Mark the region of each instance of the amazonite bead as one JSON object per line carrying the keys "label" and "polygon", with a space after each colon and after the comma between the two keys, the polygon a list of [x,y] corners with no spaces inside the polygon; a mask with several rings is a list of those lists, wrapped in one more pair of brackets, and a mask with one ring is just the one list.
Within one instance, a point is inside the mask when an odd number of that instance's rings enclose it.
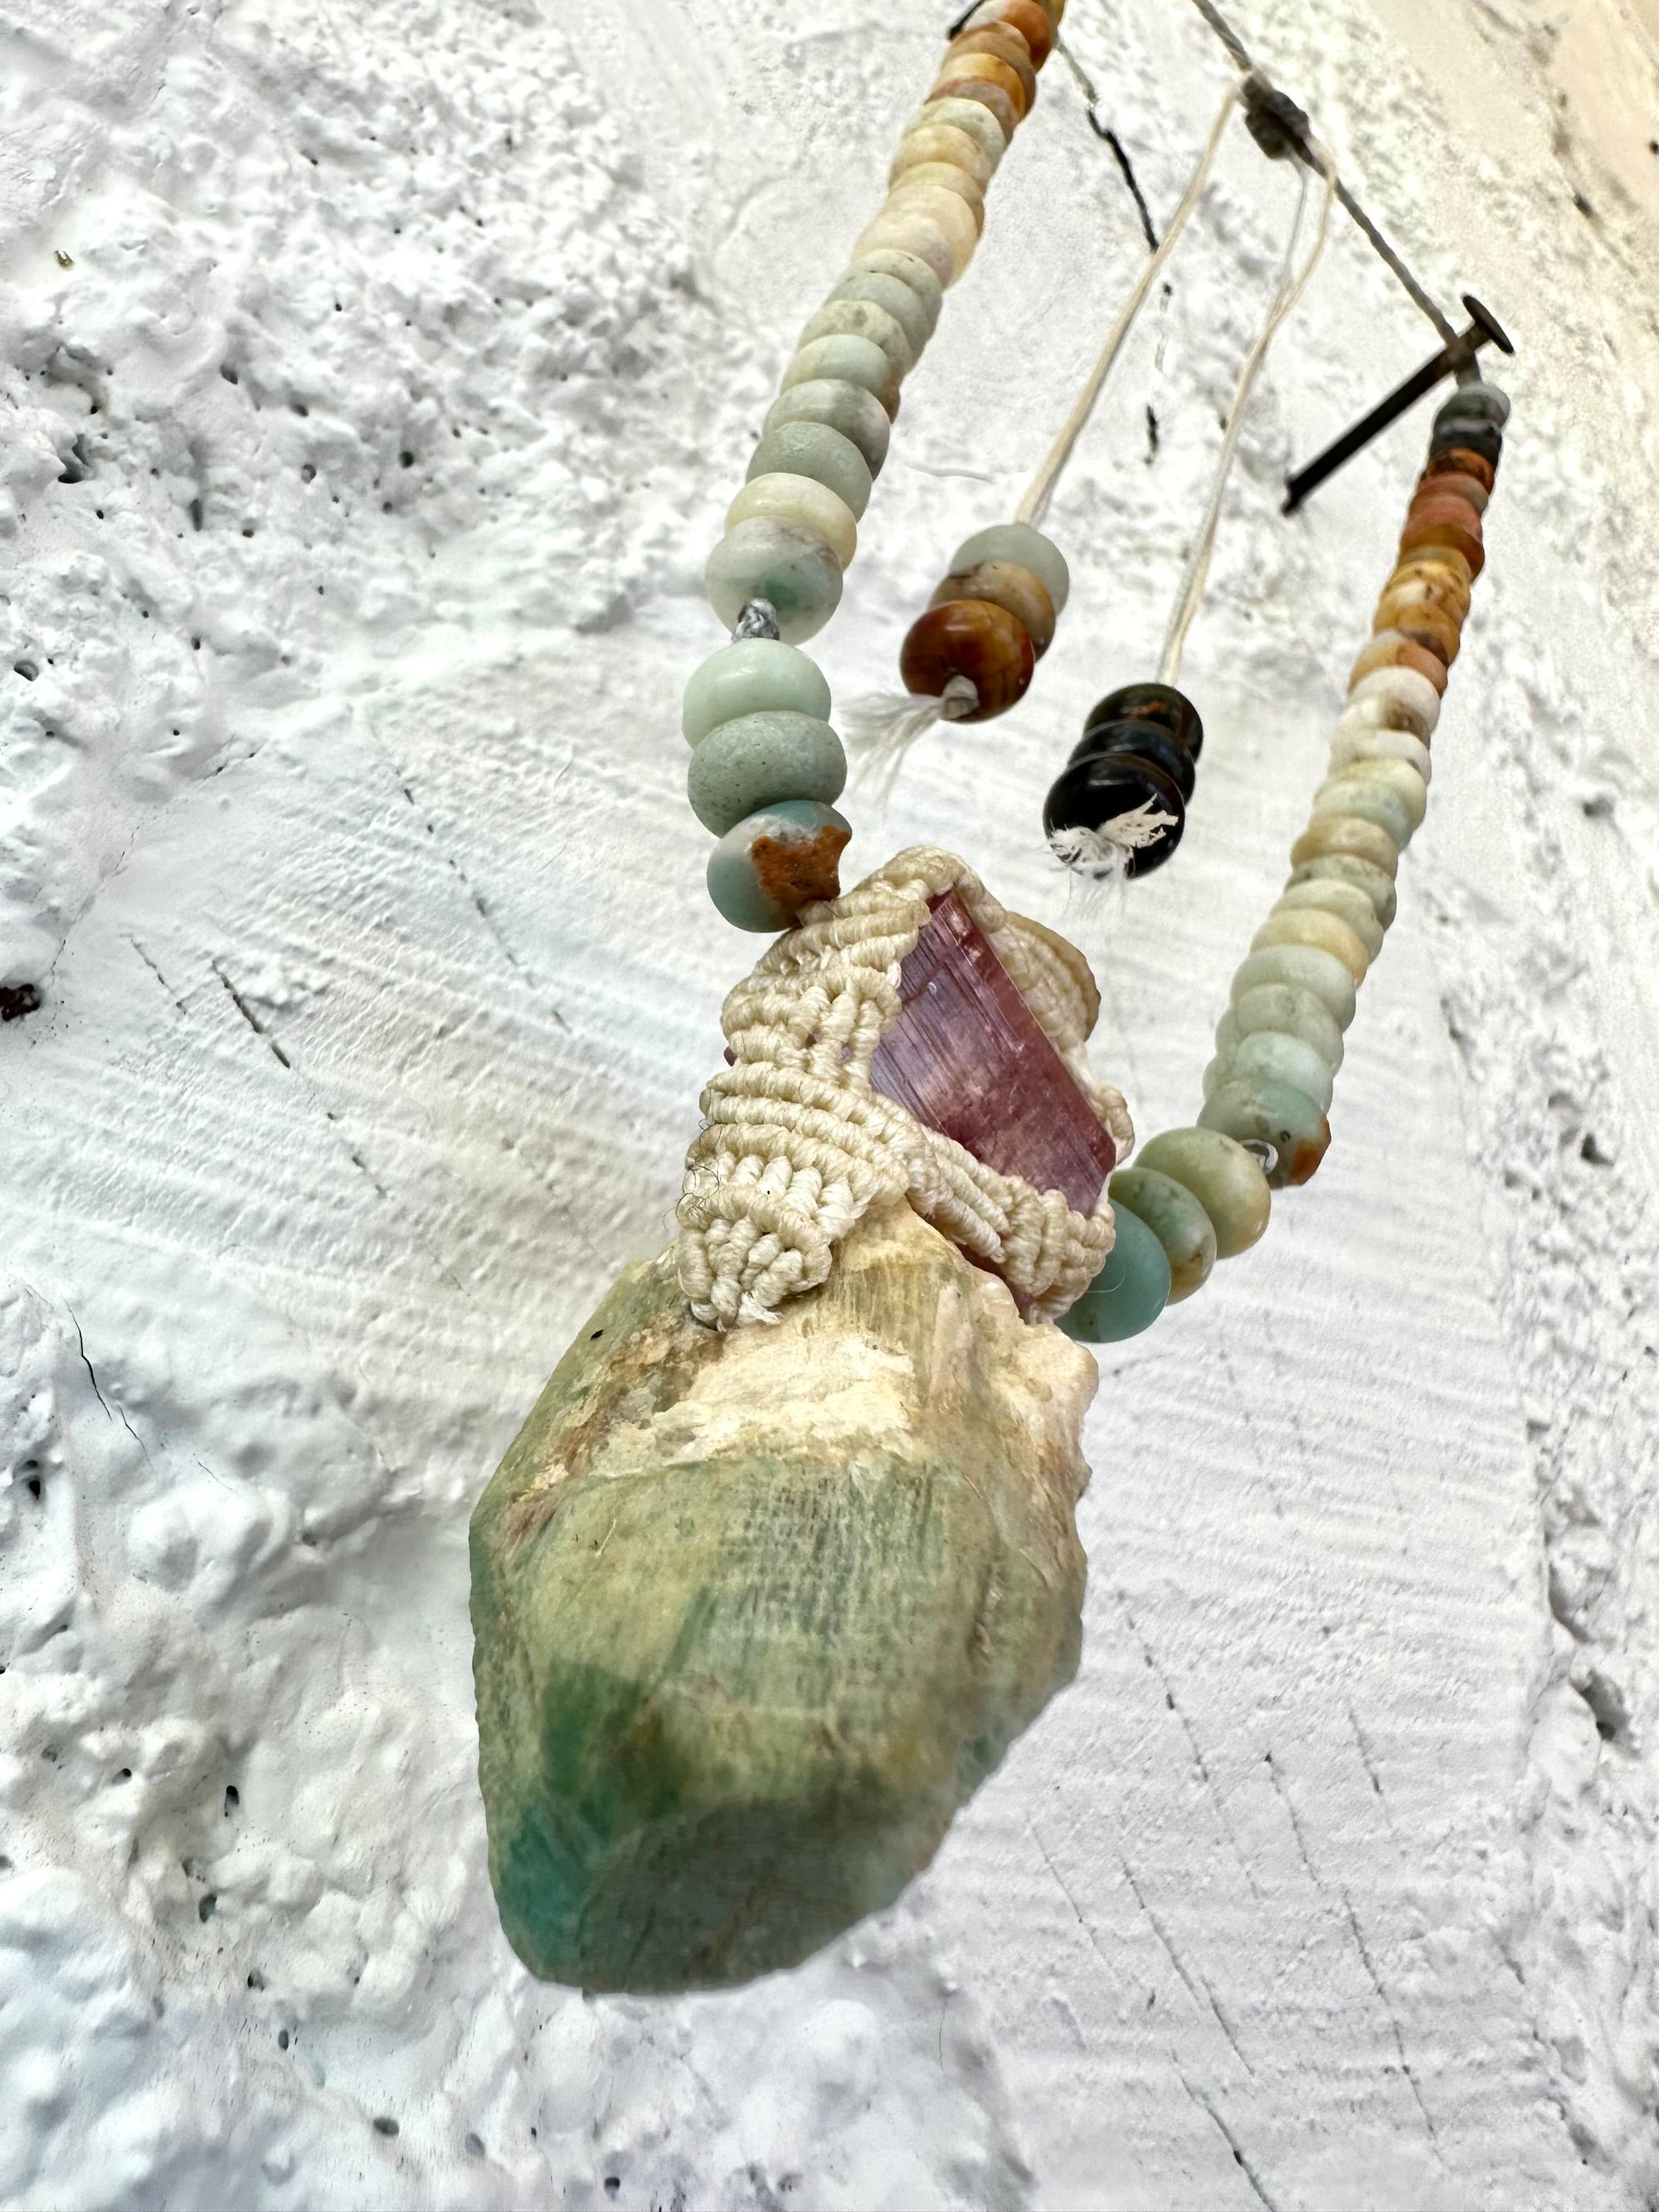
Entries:
{"label": "amazonite bead", "polygon": [[1273,912],[1254,935],[1251,951],[1286,945],[1316,947],[1340,959],[1358,983],[1363,981],[1369,964],[1369,957],[1358,934],[1338,915],[1318,908]]}
{"label": "amazonite bead", "polygon": [[812,478],[839,497],[855,518],[863,517],[874,481],[860,448],[844,434],[819,422],[796,422],[783,423],[763,435],[750,462],[746,477],[751,481],[781,473]]}
{"label": "amazonite bead", "polygon": [[798,349],[783,374],[780,390],[786,392],[802,382],[841,381],[860,386],[876,398],[890,418],[896,410],[898,380],[886,356],[874,340],[851,333],[815,339]]}
{"label": "amazonite bead", "polygon": [[768,520],[819,538],[828,545],[843,571],[850,564],[857,549],[857,523],[850,507],[830,489],[809,477],[787,474],[771,474],[750,478],[732,502],[726,518],[728,531],[750,520]]}
{"label": "amazonite bead", "polygon": [[732,527],[711,553],[705,569],[704,587],[709,601],[727,629],[734,626],[744,605],[762,598],[774,607],[783,641],[796,644],[813,635],[827,623],[842,597],[842,568],[822,538],[758,516]]}
{"label": "amazonite bead", "polygon": [[1243,1146],[1221,1131],[1202,1125],[1159,1133],[1140,1152],[1139,1164],[1142,1171],[1155,1170],[1182,1184],[1200,1201],[1214,1230],[1218,1258],[1235,1256],[1253,1246],[1265,1231],[1270,1214],[1271,1194],[1261,1168]]}
{"label": "amazonite bead", "polygon": [[1232,1064],[1231,1055],[1218,1052],[1206,1065],[1200,1080],[1201,1095],[1205,1100],[1231,1078]]}
{"label": "amazonite bead", "polygon": [[1308,992],[1321,1001],[1342,1031],[1351,1024],[1356,1007],[1355,981],[1347,965],[1329,952],[1313,946],[1279,945],[1250,953],[1235,974],[1229,995],[1236,1009],[1249,992],[1265,985],[1286,985]]}
{"label": "amazonite bead", "polygon": [[[872,274],[900,282],[914,295],[922,309],[926,323],[926,337],[933,335],[941,311],[943,289],[935,272],[920,257],[894,247],[876,247],[854,257],[832,296],[842,296],[842,287],[861,276]],[[896,313],[901,312],[884,295],[883,302]]]}
{"label": "amazonite bead", "polygon": [[1350,762],[1333,769],[1319,788],[1328,793],[1349,785],[1366,786],[1387,791],[1405,806],[1412,831],[1420,827],[1426,811],[1427,787],[1425,780],[1407,761],[1385,758]]}
{"label": "amazonite bead", "polygon": [[710,732],[691,753],[686,786],[691,808],[706,828],[720,836],[745,817],[781,800],[834,801],[845,787],[848,763],[838,736],[827,722],[805,714],[775,710],[753,714],[723,724]]}
{"label": "amazonite bead", "polygon": [[827,720],[832,699],[829,684],[815,663],[794,647],[778,641],[756,637],[732,642],[714,653],[694,672],[683,696],[682,728],[687,741],[695,746],[722,723],[775,708]]}
{"label": "amazonite bead", "polygon": [[886,457],[890,433],[890,419],[877,397],[860,386],[835,379],[817,379],[793,386],[775,402],[765,418],[763,428],[766,434],[788,422],[801,421],[820,423],[848,438],[860,450],[872,476],[878,474]]}
{"label": "amazonite bead", "polygon": [[[912,283],[896,275],[863,264],[848,271],[833,289],[826,305],[840,301],[868,302],[882,308],[898,323],[909,346],[913,363],[920,358],[933,330],[935,316]],[[924,264],[915,261],[913,265],[932,278]],[[935,281],[933,289],[937,297],[939,289]]]}
{"label": "amazonite bead", "polygon": [[1349,854],[1368,861],[1393,878],[1398,874],[1399,847],[1385,828],[1370,820],[1346,813],[1316,816],[1291,847],[1290,858],[1294,867],[1304,862],[1333,854]]}
{"label": "amazonite bead", "polygon": [[1159,1239],[1132,1211],[1115,1211],[1115,1242],[1099,1273],[1060,1320],[1060,1329],[1079,1341],[1093,1344],[1114,1343],[1133,1338],[1151,1327],[1164,1310],[1171,1294],[1171,1267]]}
{"label": "amazonite bead", "polygon": [[1407,727],[1424,740],[1433,735],[1440,711],[1440,696],[1427,678],[1409,668],[1392,667],[1377,670],[1364,677],[1350,690],[1346,712],[1376,701],[1380,709],[1378,719],[1390,726]]}
{"label": "amazonite bead", "polygon": [[947,182],[920,168],[903,172],[890,188],[884,212],[918,210],[939,225],[951,241],[958,274],[966,268],[977,246],[983,225],[983,198],[963,172],[951,173],[957,183]]}
{"label": "amazonite bead", "polygon": [[1314,1048],[1295,1035],[1259,1029],[1243,1037],[1229,1064],[1231,1079],[1249,1082],[1266,1082],[1289,1085],[1312,1100],[1322,1113],[1328,1113],[1334,1084],[1331,1067]]}
{"label": "amazonite bead", "polygon": [[963,131],[977,143],[994,167],[1000,162],[1009,142],[997,118],[981,103],[957,96],[927,102],[903,128],[905,137],[914,130],[936,124],[949,125]]}
{"label": "amazonite bead", "polygon": [[803,905],[839,895],[839,856],[851,836],[850,824],[829,805],[810,801],[785,801],[762,809],[730,829],[714,848],[707,870],[708,888],[716,909],[737,928],[772,933],[792,926]]}
{"label": "amazonite bead", "polygon": [[866,337],[881,348],[896,379],[902,380],[915,364],[916,354],[897,318],[873,301],[843,299],[828,301],[813,314],[802,331],[799,343],[803,346],[827,337],[853,335]]}
{"label": "amazonite bead", "polygon": [[956,252],[949,235],[924,208],[887,204],[854,242],[854,257],[861,258],[874,250],[885,247],[908,252],[925,261],[944,289],[953,285],[960,270]]}
{"label": "amazonite bead", "polygon": [[1385,728],[1365,720],[1352,720],[1346,715],[1340,719],[1333,735],[1329,759],[1334,769],[1358,760],[1392,758],[1401,760],[1416,770],[1426,786],[1431,778],[1431,756],[1426,744],[1409,731]]}
{"label": "amazonite bead", "polygon": [[1310,824],[1337,818],[1358,820],[1373,823],[1382,831],[1397,848],[1402,850],[1410,841],[1413,827],[1407,805],[1399,796],[1382,787],[1346,775],[1319,787],[1310,810]]}
{"label": "amazonite bead", "polygon": [[1350,854],[1331,854],[1304,860],[1295,866],[1286,882],[1291,887],[1309,881],[1336,880],[1351,884],[1362,890],[1371,901],[1378,921],[1385,930],[1392,924],[1398,907],[1395,884],[1390,876],[1370,861]]}
{"label": "amazonite bead", "polygon": [[1273,909],[1274,913],[1311,907],[1336,914],[1360,938],[1370,960],[1374,960],[1381,951],[1384,933],[1368,895],[1353,884],[1327,881],[1292,885],[1281,894]]}
{"label": "amazonite bead", "polygon": [[1285,984],[1263,984],[1249,990],[1230,1008],[1216,1028],[1217,1051],[1230,1054],[1245,1036],[1264,1030],[1291,1036],[1308,1044],[1333,1073],[1341,1066],[1345,1050],[1341,1030],[1324,1003],[1309,990]]}
{"label": "amazonite bead", "polygon": [[1305,1183],[1316,1170],[1330,1143],[1330,1130],[1323,1111],[1305,1094],[1283,1083],[1253,1079],[1224,1084],[1206,1102],[1199,1116],[1200,1127],[1226,1135],[1242,1146],[1266,1146],[1273,1163],[1265,1170],[1267,1183],[1274,1188]]}
{"label": "amazonite bead", "polygon": [[1170,1176],[1137,1166],[1116,1171],[1109,1181],[1108,1194],[1118,1219],[1127,1211],[1152,1230],[1162,1246],[1170,1269],[1170,1303],[1177,1303],[1192,1295],[1209,1278],[1217,1257],[1216,1233],[1206,1212],[1190,1190]]}
{"label": "amazonite bead", "polygon": [[1007,562],[1021,566],[1036,574],[1048,592],[1057,614],[1063,610],[1069,594],[1069,571],[1064,557],[1052,541],[1028,523],[995,525],[977,532],[958,547],[950,562],[948,574],[962,574],[981,563]]}

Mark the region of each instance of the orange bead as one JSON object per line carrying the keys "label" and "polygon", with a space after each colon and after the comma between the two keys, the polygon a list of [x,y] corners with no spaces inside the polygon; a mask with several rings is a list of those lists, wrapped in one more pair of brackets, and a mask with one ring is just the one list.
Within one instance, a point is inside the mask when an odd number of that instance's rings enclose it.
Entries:
{"label": "orange bead", "polygon": [[1430,602],[1419,601],[1401,605],[1393,611],[1389,622],[1379,626],[1396,630],[1401,635],[1436,656],[1447,669],[1455,661],[1461,646],[1461,622],[1449,611]]}
{"label": "orange bead", "polygon": [[969,27],[976,28],[992,21],[1003,21],[1018,30],[1026,41],[1033,65],[1040,70],[1052,50],[1054,38],[1054,27],[1037,0],[985,0],[969,19]]}
{"label": "orange bead", "polygon": [[1431,477],[1426,471],[1419,480],[1414,497],[1419,497],[1431,491],[1436,495],[1456,497],[1465,501],[1479,515],[1483,515],[1488,504],[1489,489],[1476,478],[1465,474],[1440,471]]}
{"label": "orange bead", "polygon": [[1485,561],[1480,520],[1462,501],[1453,500],[1441,501],[1428,497],[1413,503],[1400,542],[1402,554],[1430,546],[1444,546],[1458,552],[1468,565],[1472,577],[1479,574]]}
{"label": "orange bead", "polygon": [[993,718],[1013,705],[1030,686],[1036,662],[1032,641],[1021,623],[1006,609],[986,600],[964,599],[932,607],[914,623],[901,650],[900,671],[906,690],[923,696],[939,696],[952,677],[963,676],[975,686],[979,702],[969,714],[954,718],[972,722]]}
{"label": "orange bead", "polygon": [[1005,63],[1020,81],[1024,103],[1023,112],[1028,112],[1036,96],[1036,80],[1030,50],[1021,33],[1006,25],[994,25],[967,31],[947,45],[942,70],[953,70],[958,59],[971,54],[986,54]]}
{"label": "orange bead", "polygon": [[1490,493],[1495,483],[1495,467],[1485,456],[1467,448],[1455,447],[1431,458],[1425,472],[1425,477],[1443,474],[1461,474],[1474,477]]}
{"label": "orange bead", "polygon": [[1012,141],[1020,118],[1014,101],[1004,89],[979,77],[955,75],[936,82],[927,95],[929,102],[946,99],[971,99],[986,107],[998,123],[1006,140]]}
{"label": "orange bead", "polygon": [[945,82],[979,82],[1002,91],[1008,100],[1017,125],[1025,113],[1027,103],[1024,82],[1007,62],[986,52],[972,52],[951,59],[947,52],[946,63],[930,99],[951,96],[945,90]]}
{"label": "orange bead", "polygon": [[1056,611],[1048,589],[1034,572],[1015,562],[982,562],[967,570],[947,577],[936,589],[930,604],[934,606],[965,600],[982,600],[1002,608],[1021,623],[1030,639],[1036,658],[1041,658],[1052,641],[1056,625]]}

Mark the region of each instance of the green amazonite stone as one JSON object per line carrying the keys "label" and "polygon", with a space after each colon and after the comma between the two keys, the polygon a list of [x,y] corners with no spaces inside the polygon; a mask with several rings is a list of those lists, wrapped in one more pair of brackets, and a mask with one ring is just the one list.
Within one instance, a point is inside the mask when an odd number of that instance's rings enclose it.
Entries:
{"label": "green amazonite stone", "polygon": [[[803,901],[836,896],[839,856],[853,834],[845,818],[826,803],[789,799],[768,805],[738,822],[720,838],[708,863],[707,883],[712,902],[725,919],[737,927],[757,933],[775,933],[791,926]],[[786,890],[796,896],[792,905],[774,893]]]}
{"label": "green amazonite stone", "polygon": [[887,453],[890,431],[890,418],[877,398],[860,385],[836,378],[823,377],[792,386],[780,395],[764,419],[763,430],[767,434],[787,422],[808,421],[822,423],[846,436],[859,448],[873,477],[880,472]]}
{"label": "green amazonite stone", "polygon": [[1200,1201],[1215,1231],[1217,1255],[1224,1259],[1239,1255],[1257,1242],[1267,1228],[1271,1206],[1270,1190],[1261,1168],[1239,1141],[1209,1127],[1191,1127],[1163,1132],[1141,1148],[1138,1158],[1142,1170],[1155,1170],[1183,1185]]}
{"label": "green amazonite stone", "polygon": [[774,472],[805,476],[825,486],[842,499],[855,517],[863,516],[874,481],[859,447],[843,434],[824,424],[803,421],[782,423],[763,434],[748,466],[747,481]]}
{"label": "green amazonite stone", "polygon": [[778,640],[755,638],[732,641],[701,663],[687,684],[683,702],[682,727],[688,742],[695,745],[721,724],[761,711],[783,709],[828,720],[831,702],[830,685],[819,669],[807,655]]}
{"label": "green amazonite stone", "polygon": [[921,357],[937,320],[939,290],[936,278],[915,256],[902,258],[926,275],[933,287],[933,308],[910,282],[867,264],[855,264],[831,291],[829,301],[869,301],[886,310],[902,327],[914,358]]}
{"label": "green amazonite stone", "polygon": [[1352,973],[1334,954],[1313,946],[1279,945],[1252,952],[1235,973],[1231,989],[1231,1003],[1237,1007],[1247,994],[1265,985],[1285,985],[1310,993],[1322,1003],[1341,1031],[1352,1024],[1356,1009],[1355,985]]}
{"label": "green amazonite stone", "polygon": [[1217,1258],[1216,1234],[1208,1215],[1190,1190],[1167,1175],[1139,1166],[1117,1170],[1109,1180],[1108,1192],[1119,1223],[1127,1211],[1156,1234],[1170,1265],[1171,1280],[1170,1303],[1177,1303],[1192,1295],[1208,1279]]}
{"label": "green amazonite stone", "polygon": [[687,779],[688,798],[699,820],[719,837],[763,806],[782,800],[834,801],[844,789],[848,765],[840,739],[828,723],[800,713],[773,711],[753,714],[720,725],[701,741],[690,757]]}
{"label": "green amazonite stone", "polygon": [[1262,1076],[1243,1074],[1222,1085],[1207,1099],[1198,1118],[1200,1127],[1224,1133],[1242,1145],[1260,1144],[1269,1147],[1275,1163],[1265,1171],[1271,1188],[1304,1184],[1316,1170],[1330,1143],[1329,1124],[1316,1101],[1292,1085]]}
{"label": "green amazonite stone", "polygon": [[477,1507],[470,1531],[479,1758],[491,1881],[507,1938],[534,1975],[590,1990],[665,1993],[731,1984],[796,1963],[865,1915],[888,1906],[933,1856],[952,1816],[1077,1666],[1085,1568],[1072,1514],[1087,1473],[1078,1446],[1096,1363],[1051,1325],[1023,1323],[1007,1291],[901,1204],[867,1217],[847,1239],[826,1285],[782,1306],[777,1324],[718,1334],[690,1322],[667,1259],[629,1267],[580,1331]]}
{"label": "green amazonite stone", "polygon": [[1215,1034],[1218,1054],[1230,1055],[1245,1036],[1261,1030],[1295,1036],[1309,1045],[1334,1073],[1345,1058],[1342,1031],[1323,1002],[1310,992],[1284,984],[1263,984],[1240,997],[1218,1022]]}
{"label": "green amazonite stone", "polygon": [[1059,1322],[1065,1333],[1080,1342],[1103,1344],[1131,1339],[1152,1326],[1168,1304],[1171,1289],[1170,1263],[1157,1235],[1133,1212],[1126,1210],[1115,1212],[1115,1241],[1103,1268]]}

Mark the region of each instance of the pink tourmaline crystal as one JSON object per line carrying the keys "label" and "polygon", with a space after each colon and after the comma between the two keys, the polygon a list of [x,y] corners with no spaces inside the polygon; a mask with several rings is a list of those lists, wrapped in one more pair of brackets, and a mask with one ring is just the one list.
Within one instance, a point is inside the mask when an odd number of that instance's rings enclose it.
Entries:
{"label": "pink tourmaline crystal", "polygon": [[1040,1192],[1057,1188],[1077,1212],[1091,1212],[1115,1162],[1115,1146],[957,891],[934,900],[929,921],[901,969],[902,1012],[874,1053],[872,1086],[903,1106],[923,1125],[956,1140],[988,1167],[1024,1180]]}

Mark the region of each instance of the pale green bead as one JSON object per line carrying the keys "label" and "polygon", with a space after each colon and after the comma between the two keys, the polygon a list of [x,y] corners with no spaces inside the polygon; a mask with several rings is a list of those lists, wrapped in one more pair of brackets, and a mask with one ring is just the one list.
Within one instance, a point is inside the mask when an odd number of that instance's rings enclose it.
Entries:
{"label": "pale green bead", "polygon": [[1159,1239],[1150,1227],[1127,1209],[1115,1214],[1115,1242],[1100,1272],[1059,1322],[1061,1331],[1080,1342],[1097,1344],[1120,1342],[1141,1334],[1155,1322],[1170,1299],[1172,1285],[1171,1267]]}
{"label": "pale green bead", "polygon": [[1286,883],[1292,886],[1304,882],[1333,880],[1349,883],[1364,890],[1371,902],[1376,918],[1385,930],[1392,925],[1398,907],[1395,883],[1384,871],[1358,855],[1336,854],[1310,860],[1295,866]]}
{"label": "pale green bead", "polygon": [[823,876],[814,896],[835,896],[836,862],[851,834],[849,823],[831,807],[816,801],[786,801],[765,808],[730,829],[714,848],[708,865],[707,879],[711,899],[724,918],[739,929],[769,933],[791,927],[797,912],[777,902],[759,878],[754,848],[759,840],[793,849],[812,865],[808,872]]}
{"label": "pale green bead", "polygon": [[1048,538],[1029,524],[1017,523],[991,526],[973,534],[957,549],[947,572],[953,575],[963,574],[980,563],[1006,562],[1024,567],[1036,574],[1048,592],[1057,614],[1064,609],[1069,592],[1069,570],[1062,555]]}
{"label": "pale green bead", "polygon": [[763,435],[750,461],[746,475],[749,481],[782,472],[812,478],[838,496],[855,518],[863,517],[874,482],[869,467],[858,447],[842,433],[822,423],[799,421],[783,423]]}
{"label": "pale green bead", "polygon": [[1431,756],[1428,746],[1410,731],[1383,728],[1367,720],[1351,720],[1346,716],[1340,719],[1332,736],[1330,763],[1334,770],[1356,760],[1392,758],[1403,761],[1416,770],[1426,786],[1431,777]]}
{"label": "pale green bead", "polygon": [[1273,913],[1312,908],[1335,914],[1360,938],[1370,960],[1374,960],[1381,951],[1384,933],[1369,896],[1355,885],[1328,880],[1290,886],[1275,902]]}
{"label": "pale green bead", "polygon": [[1206,1100],[1223,1084],[1231,1079],[1232,1065],[1231,1053],[1218,1052],[1206,1066],[1201,1079],[1201,1094]]}
{"label": "pale green bead", "polygon": [[[850,269],[832,290],[825,305],[842,301],[871,302],[886,311],[899,325],[908,344],[912,363],[920,359],[935,325],[938,307],[930,310],[926,299],[911,282],[901,276],[866,264]],[[908,258],[933,281],[935,296],[939,289],[926,264]]]}
{"label": "pale green bead", "polygon": [[1208,1215],[1193,1193],[1181,1181],[1138,1165],[1116,1171],[1109,1181],[1108,1194],[1115,1212],[1130,1212],[1153,1231],[1163,1246],[1172,1275],[1169,1303],[1178,1303],[1195,1292],[1209,1277],[1217,1256],[1216,1234]]}
{"label": "pale green bead", "polygon": [[843,381],[860,386],[872,394],[890,417],[896,410],[897,380],[884,352],[872,339],[849,334],[816,339],[798,349],[781,378],[781,389],[785,392],[803,382]]}
{"label": "pale green bead", "polygon": [[1354,760],[1334,768],[1320,788],[1328,792],[1344,785],[1357,784],[1385,790],[1399,799],[1407,811],[1413,832],[1420,826],[1426,811],[1427,786],[1425,780],[1407,761],[1390,758]]}
{"label": "pale green bead", "polygon": [[1364,980],[1370,962],[1363,941],[1340,915],[1321,908],[1305,908],[1285,910],[1274,909],[1250,941],[1252,952],[1279,946],[1316,947],[1334,956],[1347,967],[1356,984]]}
{"label": "pale green bead", "polygon": [[870,339],[882,349],[896,378],[902,380],[915,366],[916,354],[901,322],[887,310],[872,301],[844,299],[828,301],[813,314],[802,331],[799,342],[802,347],[828,337],[854,335]]}
{"label": "pale green bead", "polygon": [[1318,999],[1343,1031],[1352,1021],[1356,1006],[1354,979],[1347,967],[1334,955],[1310,946],[1278,945],[1251,953],[1235,973],[1229,997],[1236,1008],[1248,993],[1263,985],[1288,985],[1309,992]]}
{"label": "pale green bead", "polygon": [[[942,286],[932,268],[919,257],[892,247],[877,247],[854,257],[842,282],[830,296],[842,296],[842,288],[858,278],[872,274],[899,281],[916,298],[925,318],[925,336],[931,336],[937,325],[942,306]],[[883,302],[897,313],[890,300],[884,295]]]}
{"label": "pale green bead", "polygon": [[1337,817],[1364,819],[1381,830],[1397,848],[1402,850],[1409,842],[1413,827],[1407,803],[1382,787],[1346,779],[1322,786],[1316,793],[1310,810],[1310,824]]}
{"label": "pale green bead", "polygon": [[794,647],[775,640],[756,638],[732,641],[709,657],[696,670],[684,690],[681,725],[687,741],[694,746],[721,724],[757,713],[776,708],[827,720],[832,699],[829,684],[815,663]]}
{"label": "pale green bead", "polygon": [[1313,1100],[1322,1114],[1329,1111],[1334,1085],[1332,1068],[1313,1047],[1295,1035],[1259,1029],[1243,1037],[1231,1059],[1231,1075],[1233,1079],[1288,1085]]}
{"label": "pale green bead", "polygon": [[958,98],[947,98],[926,103],[905,125],[903,135],[908,136],[912,130],[930,124],[951,124],[969,132],[995,164],[1000,161],[1009,142],[996,118],[981,102]]}
{"label": "pale green bead", "polygon": [[1261,984],[1246,992],[1228,1012],[1215,1032],[1218,1051],[1232,1051],[1245,1036],[1264,1030],[1297,1037],[1310,1046],[1333,1073],[1341,1066],[1345,1050],[1341,1030],[1324,1003],[1310,991],[1283,983]]}
{"label": "pale green bead", "polygon": [[887,455],[891,424],[878,398],[858,384],[823,377],[793,386],[774,403],[764,420],[763,429],[768,433],[788,422],[806,421],[822,423],[848,437],[860,451],[872,476],[878,474]]}
{"label": "pale green bead", "polygon": [[718,836],[764,806],[783,800],[834,801],[845,787],[847,764],[841,742],[829,723],[799,713],[769,710],[726,722],[709,732],[692,753],[688,768],[687,787],[690,802],[699,820]]}
{"label": "pale green bead", "polygon": [[750,478],[734,498],[725,518],[728,532],[746,520],[766,520],[820,538],[827,544],[843,571],[852,562],[857,546],[857,523],[850,508],[829,488],[811,477],[791,474],[771,474]]}
{"label": "pale green bead", "polygon": [[1217,1255],[1223,1259],[1243,1253],[1258,1241],[1267,1225],[1271,1205],[1269,1186],[1259,1164],[1238,1142],[1214,1128],[1200,1126],[1162,1132],[1140,1151],[1138,1164],[1142,1171],[1155,1170],[1182,1184],[1199,1200],[1215,1232]]}
{"label": "pale green bead", "polygon": [[1267,1182],[1273,1188],[1305,1183],[1316,1170],[1331,1141],[1328,1122],[1315,1101],[1289,1085],[1254,1077],[1224,1084],[1206,1103],[1198,1120],[1200,1127],[1227,1136],[1243,1146],[1266,1147],[1272,1158],[1265,1171]]}
{"label": "pale green bead", "polygon": [[828,622],[839,602],[842,587],[842,570],[830,547],[818,537],[770,520],[757,518],[738,523],[715,546],[705,568],[704,592],[726,629],[733,628],[745,604],[763,598],[775,610],[783,641],[797,644],[815,635]]}

